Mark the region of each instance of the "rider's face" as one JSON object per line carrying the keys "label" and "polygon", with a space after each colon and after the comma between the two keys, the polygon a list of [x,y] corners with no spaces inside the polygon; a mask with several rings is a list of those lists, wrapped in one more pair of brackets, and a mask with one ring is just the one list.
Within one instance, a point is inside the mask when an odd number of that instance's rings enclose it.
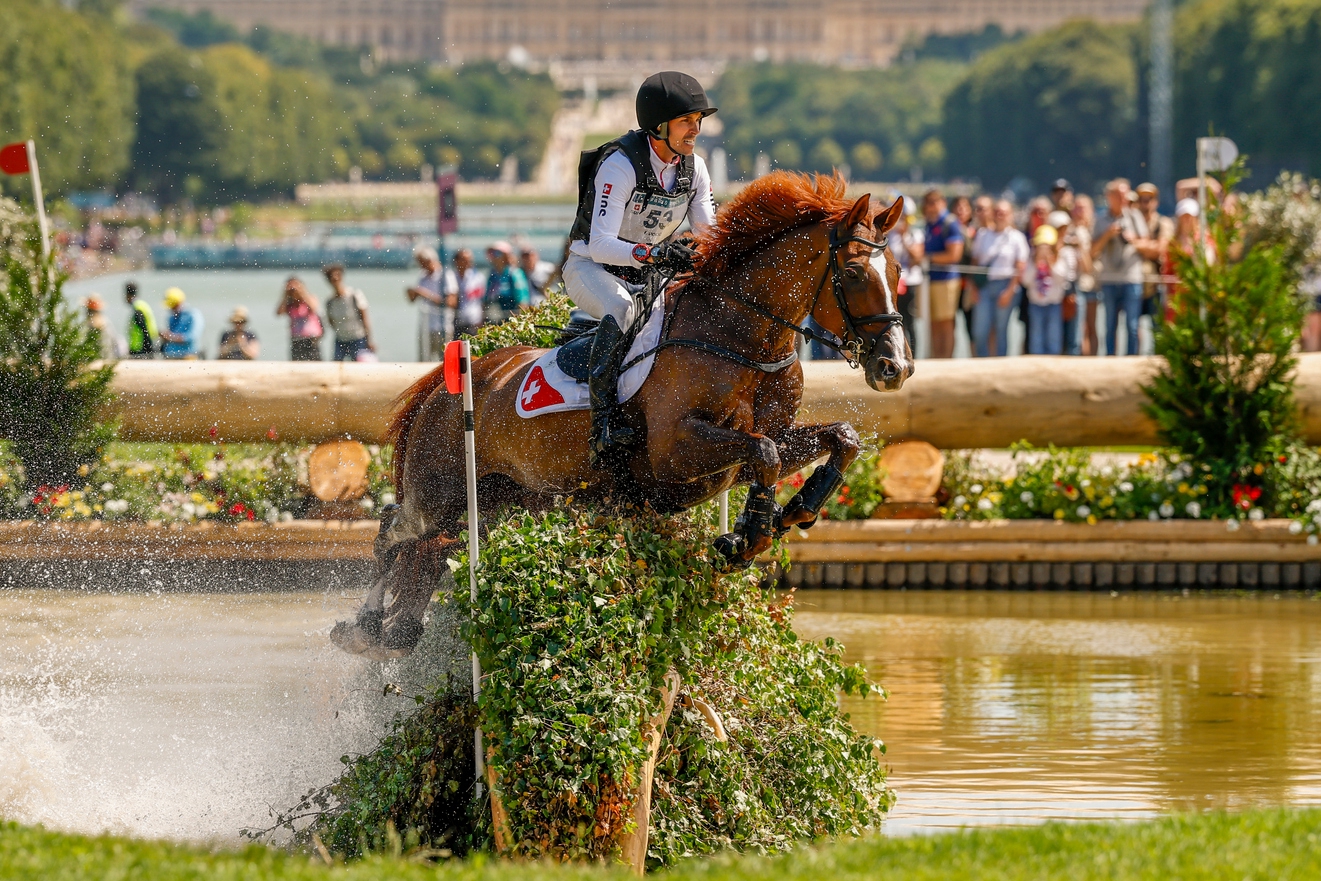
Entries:
{"label": "rider's face", "polygon": [[694,151],[696,138],[701,130],[702,115],[699,111],[669,120],[669,128],[667,142],[672,149],[683,155],[692,155]]}

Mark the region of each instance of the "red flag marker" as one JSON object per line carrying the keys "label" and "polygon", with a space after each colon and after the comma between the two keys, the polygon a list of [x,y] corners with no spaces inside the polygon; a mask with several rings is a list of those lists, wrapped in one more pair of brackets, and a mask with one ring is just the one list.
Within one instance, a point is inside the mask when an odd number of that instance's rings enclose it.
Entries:
{"label": "red flag marker", "polygon": [[28,159],[26,142],[19,142],[0,147],[0,171],[10,175],[26,174],[30,172],[30,165]]}
{"label": "red flag marker", "polygon": [[[446,387],[449,394],[462,394],[468,505],[468,535],[470,596],[475,608],[477,599],[478,529],[479,524],[475,454],[475,427],[471,372],[471,360],[470,343],[465,340],[456,340],[446,345],[443,368]],[[484,762],[481,728],[477,727],[475,734],[475,763],[477,795],[481,797]],[[474,702],[479,697],[481,683],[481,666],[475,651],[472,657],[472,685]]]}

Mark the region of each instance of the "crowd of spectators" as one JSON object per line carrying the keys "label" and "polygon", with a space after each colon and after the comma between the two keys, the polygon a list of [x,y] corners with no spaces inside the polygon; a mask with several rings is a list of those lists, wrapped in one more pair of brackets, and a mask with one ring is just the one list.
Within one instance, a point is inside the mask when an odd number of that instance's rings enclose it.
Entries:
{"label": "crowd of spectators", "polygon": [[[1139,353],[1142,317],[1158,323],[1167,318],[1177,292],[1171,284],[1173,253],[1190,253],[1205,236],[1200,230],[1198,201],[1185,197],[1178,201],[1173,219],[1158,212],[1160,193],[1155,184],[1143,183],[1135,188],[1123,178],[1110,181],[1104,188],[1104,210],[1098,217],[1092,198],[1075,192],[1067,180],[1056,180],[1048,196],[1036,197],[1020,208],[1006,198],[958,196],[950,203],[939,189],[928,190],[917,205],[906,197],[904,215],[890,237],[891,251],[903,267],[899,309],[906,319],[920,317],[919,292],[925,284],[929,309],[930,357],[953,358],[961,331],[974,358],[1013,354],[1100,355],[1102,317],[1106,355]],[[1022,334],[1012,333],[1015,319],[1022,325]],[[1020,346],[1010,346],[1014,336],[1021,338]]]}

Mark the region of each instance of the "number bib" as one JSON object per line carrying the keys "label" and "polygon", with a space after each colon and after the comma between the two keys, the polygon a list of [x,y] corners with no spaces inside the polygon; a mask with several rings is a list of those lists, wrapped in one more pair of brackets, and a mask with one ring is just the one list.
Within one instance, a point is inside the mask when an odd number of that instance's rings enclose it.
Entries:
{"label": "number bib", "polygon": [[618,237],[624,241],[653,245],[665,240],[678,230],[686,217],[692,192],[672,195],[658,194],[648,195],[641,190],[635,190],[626,209]]}

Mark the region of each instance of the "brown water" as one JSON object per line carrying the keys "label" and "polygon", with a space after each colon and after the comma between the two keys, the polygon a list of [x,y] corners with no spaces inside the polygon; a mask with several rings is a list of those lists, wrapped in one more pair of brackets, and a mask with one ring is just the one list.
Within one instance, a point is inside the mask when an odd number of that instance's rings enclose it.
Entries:
{"label": "brown water", "polygon": [[[1037,822],[1049,818],[1141,817],[1172,810],[1321,802],[1321,600],[1072,594],[808,592],[799,594],[798,630],[806,637],[834,636],[891,691],[890,701],[849,701],[855,723],[887,740],[898,801],[887,828],[902,833],[969,824]],[[328,628],[356,605],[356,597],[318,594],[97,594],[45,591],[0,591],[0,817],[68,829],[196,839],[233,839],[237,829],[266,822],[269,806],[285,807],[309,788],[334,778],[341,755],[370,747],[404,701],[381,687],[417,674],[397,662],[384,667],[345,655],[328,645]]]}
{"label": "brown water", "polygon": [[885,740],[898,801],[888,828],[895,833],[977,824],[1029,823],[1049,819],[1138,818],[1171,811],[1287,804],[1321,804],[1321,600],[1264,596],[1189,598],[1167,595],[970,592],[804,592],[799,594],[797,629],[806,638],[833,636],[846,643],[847,659],[862,663],[890,692],[889,702],[849,700],[854,723]]}

